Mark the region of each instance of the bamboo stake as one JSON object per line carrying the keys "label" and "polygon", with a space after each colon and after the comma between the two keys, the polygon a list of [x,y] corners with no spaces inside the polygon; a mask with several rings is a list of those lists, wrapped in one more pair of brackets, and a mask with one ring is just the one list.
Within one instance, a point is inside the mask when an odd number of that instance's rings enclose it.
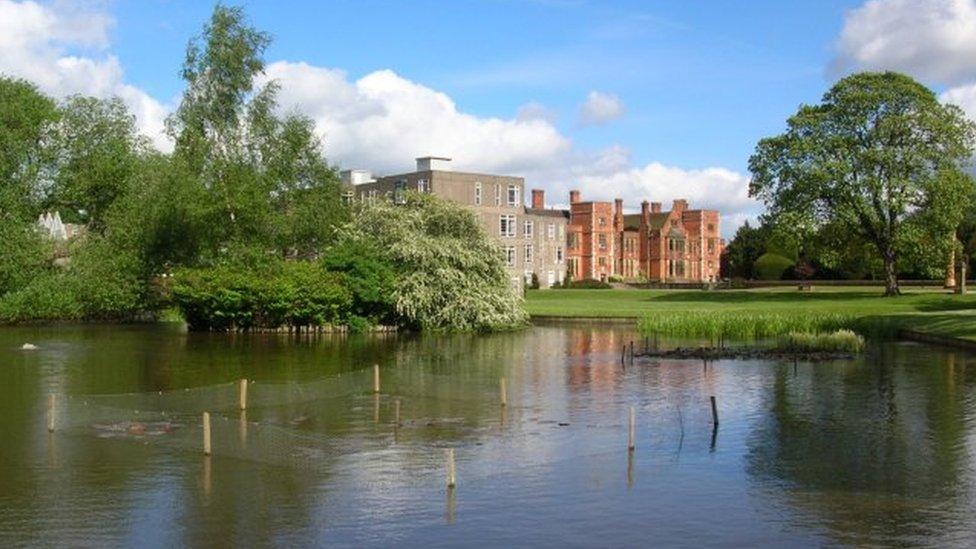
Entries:
{"label": "bamboo stake", "polygon": [[636,417],[635,408],[631,405],[629,413],[629,420],[628,443],[628,450],[631,452],[635,451],[635,441],[636,421]]}
{"label": "bamboo stake", "polygon": [[54,432],[55,428],[55,411],[56,397],[53,393],[49,395],[48,399],[47,412],[48,412],[47,425],[48,432]]}
{"label": "bamboo stake", "polygon": [[455,451],[452,447],[446,450],[447,468],[447,488],[454,488],[456,485]]}
{"label": "bamboo stake", "polygon": [[503,408],[507,406],[507,387],[506,378],[502,377],[500,380],[500,404]]}
{"label": "bamboo stake", "polygon": [[246,410],[247,404],[247,379],[240,379],[238,384],[239,402],[239,410]]}
{"label": "bamboo stake", "polygon": [[378,364],[374,364],[374,381],[373,386],[374,384],[373,391],[375,393],[380,393],[380,373]]}
{"label": "bamboo stake", "polygon": [[203,449],[204,455],[208,456],[211,455],[211,433],[210,416],[208,412],[203,412]]}

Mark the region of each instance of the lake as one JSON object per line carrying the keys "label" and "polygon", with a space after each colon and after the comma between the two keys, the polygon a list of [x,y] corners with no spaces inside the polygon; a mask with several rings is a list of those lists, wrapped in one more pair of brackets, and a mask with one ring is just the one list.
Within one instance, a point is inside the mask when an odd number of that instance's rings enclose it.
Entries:
{"label": "lake", "polygon": [[[621,360],[621,347],[632,340],[640,348],[645,341],[623,326],[541,326],[503,334],[318,336],[186,334],[178,325],[0,329],[0,546],[336,545],[341,546],[679,546],[976,545],[976,354],[908,343],[871,344],[862,358],[813,364],[801,362]],[[212,413],[213,454],[203,456],[201,412]],[[446,449],[455,451],[457,485],[446,488]],[[240,378],[250,379],[246,413],[236,406]],[[636,416],[636,451],[627,452],[630,407]],[[55,394],[55,431],[46,431],[49,394]],[[720,425],[713,429],[709,397],[716,396]],[[381,392],[373,394],[373,364],[380,365]],[[505,378],[507,406],[501,406],[500,379]],[[38,346],[33,352],[18,349],[26,341]]]}

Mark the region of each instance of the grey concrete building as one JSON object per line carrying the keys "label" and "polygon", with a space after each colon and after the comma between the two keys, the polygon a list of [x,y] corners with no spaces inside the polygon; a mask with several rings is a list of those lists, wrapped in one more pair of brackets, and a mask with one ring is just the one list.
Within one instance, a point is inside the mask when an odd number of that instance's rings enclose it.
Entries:
{"label": "grey concrete building", "polygon": [[533,274],[538,278],[540,287],[545,288],[564,280],[566,269],[565,246],[569,212],[562,210],[546,209],[543,190],[533,190],[531,207],[525,207],[525,180],[520,177],[458,172],[447,170],[450,159],[439,157],[422,157],[416,159],[416,171],[373,179],[360,170],[342,172],[343,180],[353,186],[356,198],[363,200],[395,200],[398,192],[406,190],[429,193],[471,208],[479,217],[490,235],[497,239],[514,287],[521,287],[523,282],[530,282]]}

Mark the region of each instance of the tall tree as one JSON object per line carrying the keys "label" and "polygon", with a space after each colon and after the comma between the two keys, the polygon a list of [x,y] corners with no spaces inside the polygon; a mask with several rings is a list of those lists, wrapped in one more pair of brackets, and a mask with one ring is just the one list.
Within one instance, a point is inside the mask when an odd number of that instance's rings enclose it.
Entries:
{"label": "tall tree", "polygon": [[60,105],[61,119],[52,126],[46,140],[46,147],[52,151],[54,185],[50,192],[50,205],[61,209],[66,219],[87,224],[91,230],[101,231],[104,227],[105,217],[110,206],[126,192],[138,167],[139,157],[148,150],[148,142],[136,129],[135,117],[129,113],[124,103],[118,98],[107,99],[79,96],[71,96]]}
{"label": "tall tree", "polygon": [[34,208],[38,199],[37,180],[45,163],[41,143],[47,126],[57,120],[58,114],[55,102],[38,91],[34,85],[25,81],[0,76],[0,223],[10,224],[14,219],[29,220],[37,213]]}
{"label": "tall tree", "polygon": [[733,238],[722,252],[721,264],[722,272],[724,277],[750,279],[754,278],[753,266],[757,259],[766,252],[768,238],[770,232],[767,225],[752,227],[747,220],[736,232]]}
{"label": "tall tree", "polygon": [[[322,231],[335,225],[340,195],[337,172],[327,165],[310,119],[295,115],[282,118],[276,115],[277,84],[255,85],[264,70],[263,54],[270,42],[270,36],[250,26],[241,8],[218,5],[201,35],[189,43],[182,73],[187,85],[180,107],[168,121],[168,130],[176,142],[175,159],[186,165],[188,172],[199,174],[201,183],[209,194],[214,226],[221,228],[213,249],[225,249],[230,245],[254,245],[267,249],[276,248],[285,254],[307,254],[321,248]],[[315,203],[314,211],[302,206]],[[309,230],[309,223],[317,223],[315,230]]]}
{"label": "tall tree", "polygon": [[944,211],[952,197],[968,196],[966,189],[973,182],[959,170],[973,153],[976,128],[956,106],[941,104],[932,91],[902,73],[859,73],[840,80],[817,105],[804,105],[788,120],[786,133],[761,140],[748,163],[753,176],[749,193],[764,200],[772,218],[785,214],[802,215],[814,226],[837,222],[853,236],[873,245],[883,262],[887,296],[899,294],[897,262],[903,246],[916,242],[923,233],[932,233],[933,241],[947,242],[945,226],[931,227],[913,221],[924,219],[928,212]]}

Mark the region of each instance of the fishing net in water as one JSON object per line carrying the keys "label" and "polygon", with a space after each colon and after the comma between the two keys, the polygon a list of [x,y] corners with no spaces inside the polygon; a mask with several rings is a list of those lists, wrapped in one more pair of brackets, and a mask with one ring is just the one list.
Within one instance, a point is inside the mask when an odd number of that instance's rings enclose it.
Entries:
{"label": "fishing net in water", "polygon": [[[446,439],[463,441],[498,426],[506,413],[515,413],[521,408],[512,404],[501,408],[499,380],[475,376],[453,376],[395,369],[382,370],[381,393],[373,393],[374,371],[369,369],[303,383],[275,383],[251,382],[246,385],[246,410],[240,410],[241,385],[237,382],[170,391],[100,395],[60,396],[48,412],[56,431],[116,441],[128,441],[199,452],[203,451],[203,412],[209,413],[211,454],[303,469],[335,468],[342,459],[359,454],[380,454],[397,444],[397,455],[412,451],[427,454]],[[407,462],[426,463],[420,458]]]}

